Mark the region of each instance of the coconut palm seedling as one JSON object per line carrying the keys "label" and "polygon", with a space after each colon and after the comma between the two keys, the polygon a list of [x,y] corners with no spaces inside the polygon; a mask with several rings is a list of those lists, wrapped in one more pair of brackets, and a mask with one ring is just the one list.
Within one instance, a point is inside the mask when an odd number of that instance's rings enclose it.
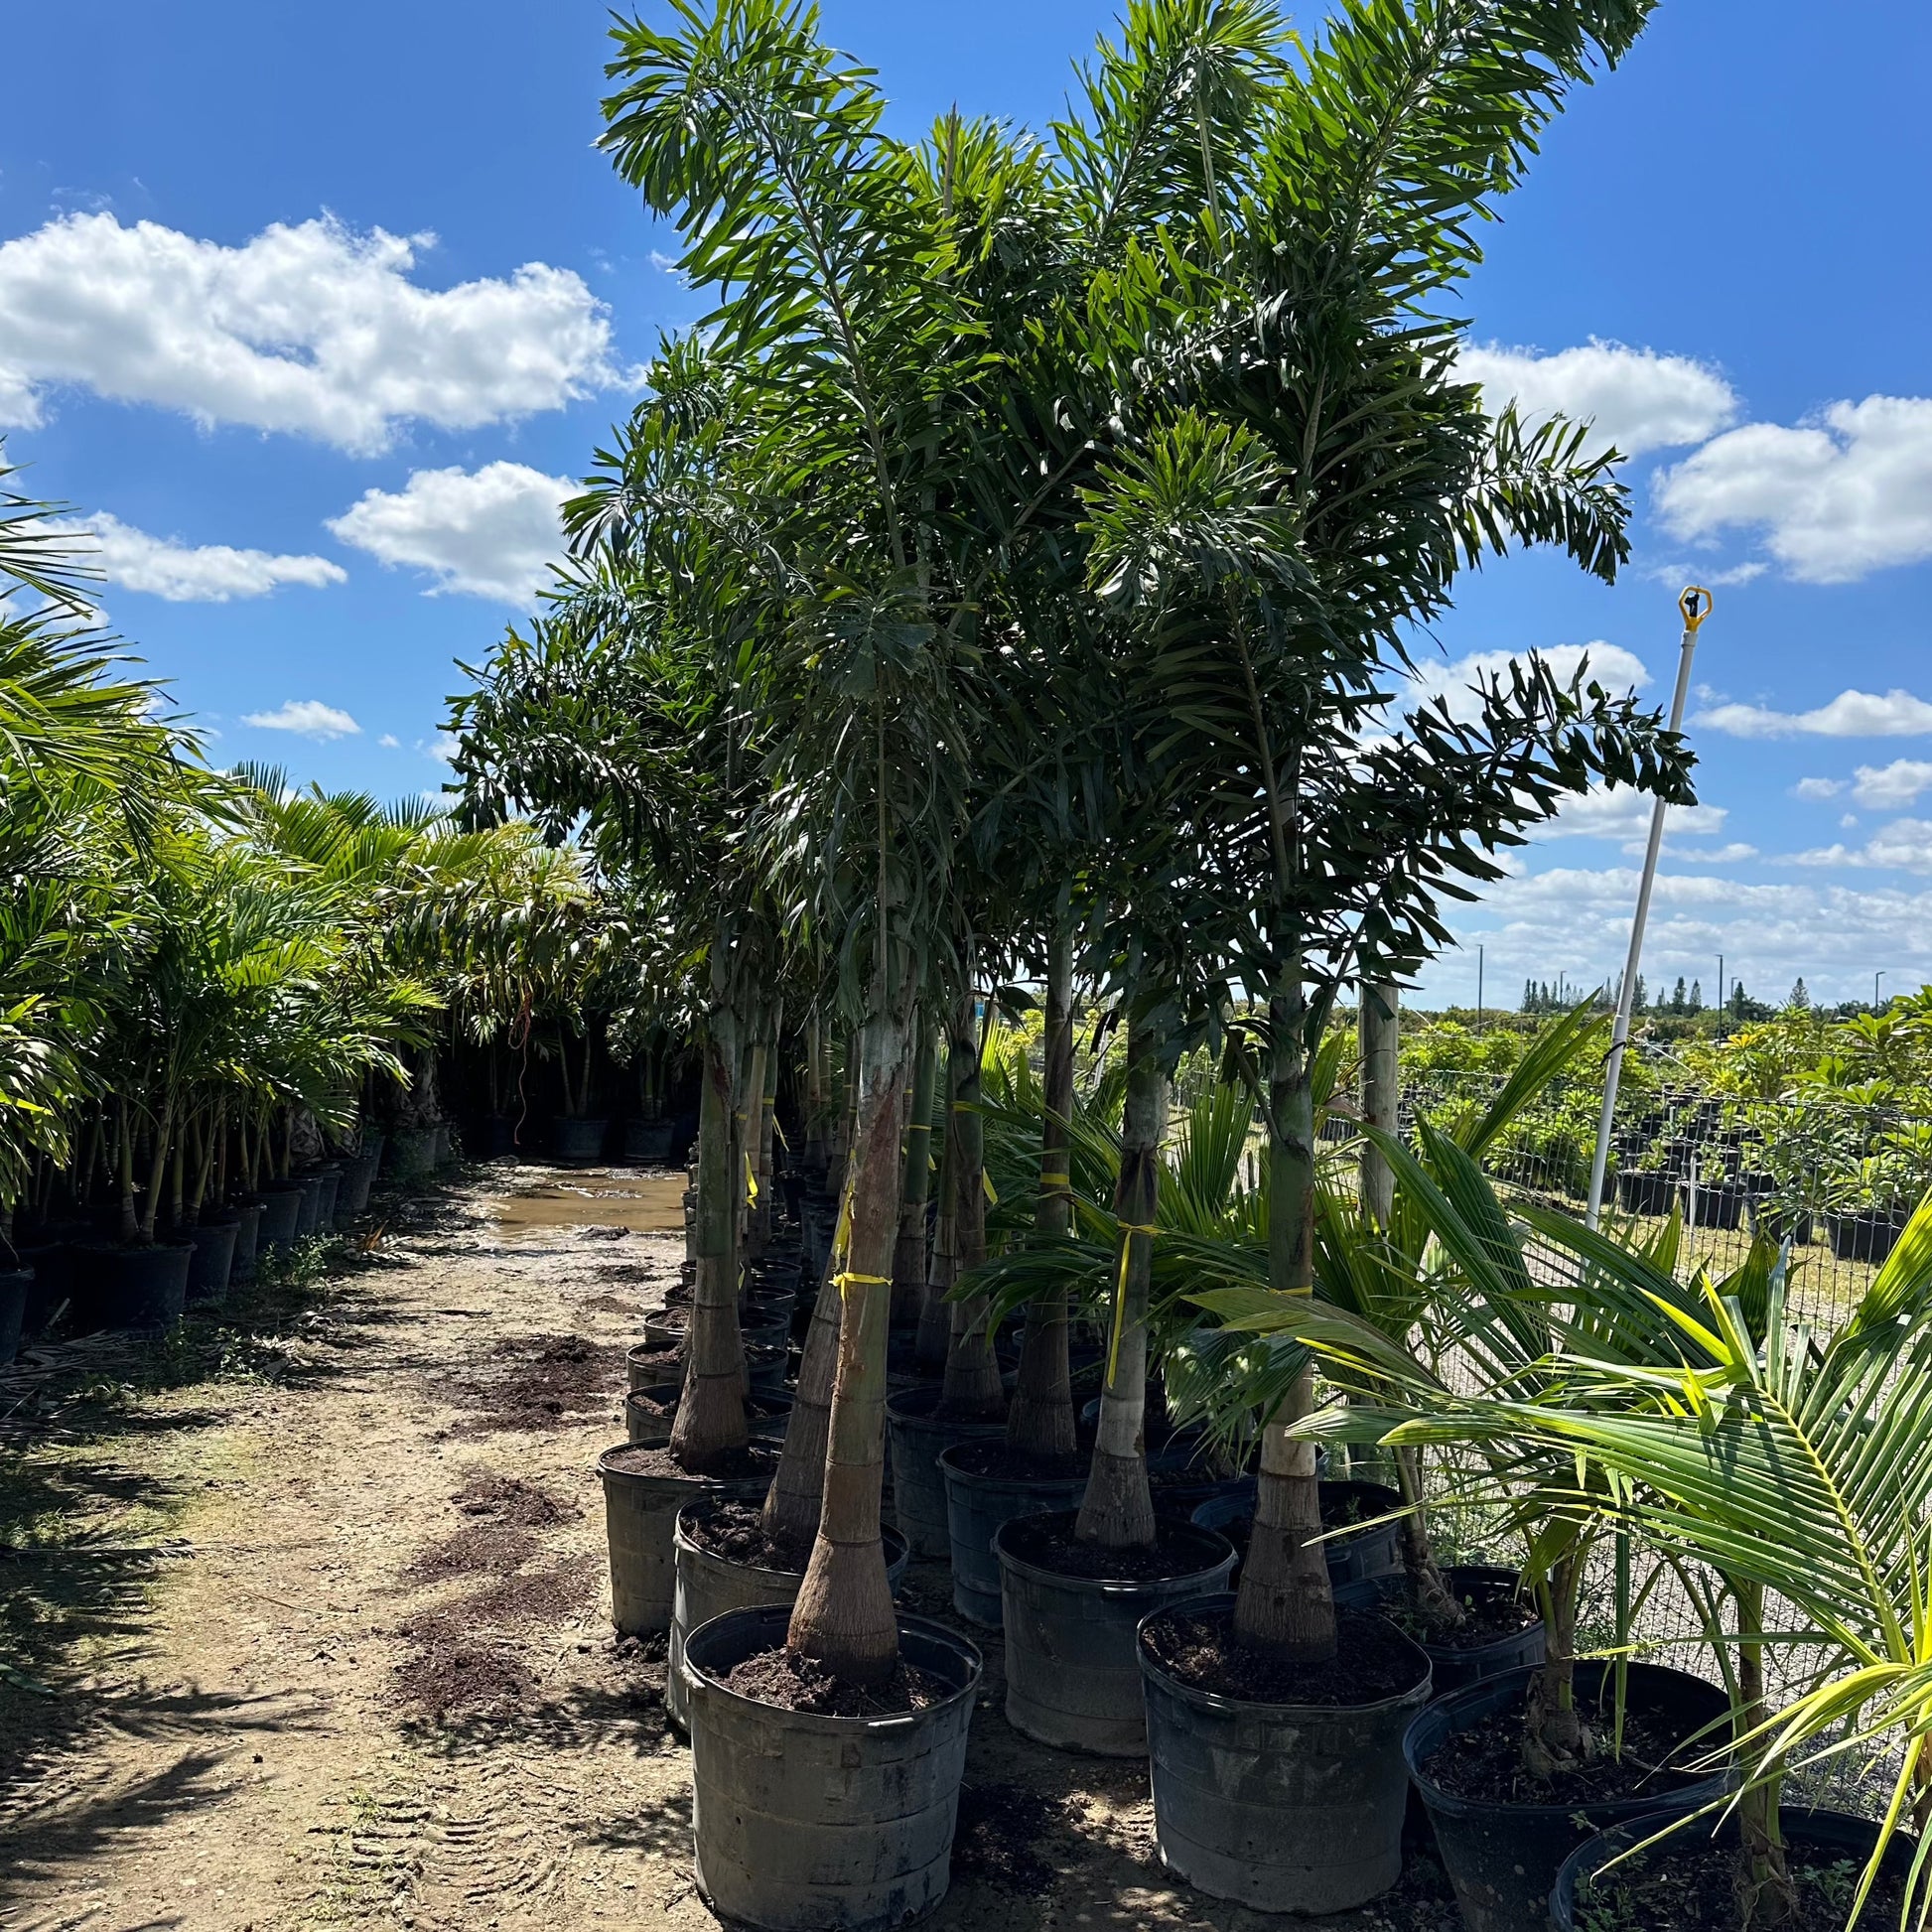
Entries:
{"label": "coconut palm seedling", "polygon": [[1925,1608],[1932,1595],[1926,1529],[1932,1486],[1932,1204],[1924,1201],[1850,1318],[1828,1335],[1789,1314],[1782,1266],[1768,1249],[1722,1283],[1703,1271],[1686,1290],[1651,1255],[1552,1217],[1537,1217],[1539,1236],[1566,1249],[1576,1268],[1553,1322],[1562,1350],[1535,1401],[1504,1386],[1475,1399],[1430,1402],[1396,1436],[1467,1442],[1547,1468],[1546,1484],[1580,1520],[1629,1536],[1680,1578],[1702,1615],[1730,1696],[1740,1789],[1709,1811],[1734,1811],[1738,1832],[1734,1925],[1745,1930],[1791,1923],[1798,1910],[1799,1853],[1785,1844],[1779,1804],[1789,1778],[1849,1760],[1885,1763],[1889,1790],[1847,1922],[1863,1907],[1894,1835],[1908,1830],[1920,1841],[1908,1863],[1902,1923],[1928,1918],[1926,1828],[1932,1821],[1932,1651]]}

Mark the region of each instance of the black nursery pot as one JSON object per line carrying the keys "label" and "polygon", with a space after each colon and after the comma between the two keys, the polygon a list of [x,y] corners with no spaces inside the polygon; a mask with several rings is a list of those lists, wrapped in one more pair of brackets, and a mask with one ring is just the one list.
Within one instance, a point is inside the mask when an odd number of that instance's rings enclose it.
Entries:
{"label": "black nursery pot", "polygon": [[1136,1639],[1144,1686],[1157,1844],[1164,1864],[1201,1892],[1264,1912],[1317,1915],[1351,1909],[1387,1891],[1400,1877],[1403,1823],[1408,1799],[1403,1756],[1404,1732],[1431,1693],[1428,1659],[1411,1644],[1416,1677],[1409,1689],[1371,1704],[1338,1707],[1275,1704],[1208,1692],[1182,1682],[1165,1669],[1150,1644],[1149,1629],[1163,1616],[1182,1611],[1232,1613],[1235,1597],[1222,1594],[1169,1607],[1145,1620]]}
{"label": "black nursery pot", "polygon": [[1175,1575],[1147,1581],[1096,1579],[1062,1574],[1033,1556],[1031,1532],[1071,1532],[1075,1511],[1008,1520],[993,1536],[993,1550],[1001,1568],[1007,1679],[1006,1717],[1016,1730],[1051,1747],[1122,1757],[1145,1756],[1149,1746],[1136,1632],[1147,1617],[1188,1599],[1223,1592],[1235,1560],[1231,1545],[1218,1533],[1180,1522],[1164,1525],[1165,1538],[1177,1565]]}
{"label": "black nursery pot", "polygon": [[[1431,1661],[1434,1693],[1438,1698],[1465,1686],[1544,1662],[1547,1631],[1540,1617],[1518,1631],[1506,1633],[1477,1644],[1459,1646],[1414,1638]],[[1462,1600],[1515,1596],[1520,1584],[1520,1571],[1492,1566],[1450,1566],[1441,1574],[1451,1594]],[[1407,1587],[1407,1577],[1400,1573],[1336,1587],[1333,1596],[1337,1606],[1376,1610],[1401,1599]]]}
{"label": "black nursery pot", "polygon": [[46,1241],[22,1246],[16,1254],[20,1270],[29,1277],[25,1293],[21,1341],[32,1341],[43,1332],[60,1310],[71,1304],[74,1247],[67,1241]]}
{"label": "black nursery pot", "polygon": [[305,1191],[301,1181],[272,1181],[262,1189],[256,1256],[269,1255],[287,1250],[297,1239]]}
{"label": "black nursery pot", "polygon": [[945,1481],[937,1459],[945,1449],[965,1442],[1000,1437],[1004,1425],[935,1420],[933,1413],[942,1397],[940,1388],[930,1384],[888,1394],[886,1410],[895,1521],[916,1557],[946,1558],[950,1550]]}
{"label": "black nursery pot", "polygon": [[[1403,1741],[1409,1771],[1431,1818],[1442,1860],[1451,1881],[1466,1932],[1547,1932],[1548,1899],[1563,1862],[1591,1834],[1650,1813],[1683,1816],[1722,1794],[1729,1781],[1724,1772],[1612,1801],[1527,1804],[1465,1798],[1445,1791],[1430,1777],[1430,1760],[1449,1736],[1493,1716],[1523,1711],[1534,1672],[1527,1668],[1478,1682],[1433,1703],[1416,1718]],[[1729,1704],[1722,1691],[1704,1680],[1661,1666],[1630,1664],[1628,1668],[1627,1709],[1666,1718],[1687,1738],[1725,1717]],[[1606,1664],[1582,1662],[1574,1668],[1578,1705],[1609,1711],[1614,1672]],[[1715,1730],[1689,1752],[1696,1759],[1722,1743],[1725,1733]]]}
{"label": "black nursery pot", "polygon": [[1877,1264],[1884,1261],[1902,1233],[1906,1220],[1893,1210],[1868,1210],[1848,1214],[1830,1213],[1826,1216],[1828,1238],[1836,1260]]}
{"label": "black nursery pot", "polygon": [[1675,1175],[1663,1173],[1643,1171],[1620,1172],[1616,1178],[1618,1204],[1624,1211],[1652,1216],[1667,1216],[1677,1203],[1680,1181]]}
{"label": "black nursery pot", "polygon": [[185,1232],[193,1250],[187,1277],[186,1298],[190,1306],[218,1306],[227,1302],[234,1252],[240,1225],[238,1217],[225,1217],[201,1222]]}
{"label": "black nursery pot", "polygon": [[692,1747],[693,1821],[698,1885],[719,1918],[777,1932],[888,1932],[937,1905],[948,1887],[959,1789],[982,1659],[973,1645],[936,1624],[909,1615],[898,1618],[900,1654],[905,1663],[942,1683],[947,1694],[927,1709],[901,1716],[847,1719],[794,1712],[736,1693],[726,1681],[736,1664],[783,1644],[790,1612],[784,1605],[736,1610],[692,1629],[683,1652]]}
{"label": "black nursery pot", "polygon": [[0,1368],[11,1364],[17,1353],[24,1325],[28,1297],[34,1281],[33,1271],[27,1268],[0,1270]]}
{"label": "black nursery pot", "polygon": [[1015,1518],[1073,1508],[1079,1504],[1087,1483],[1087,1469],[1066,1475],[1026,1476],[984,1475],[959,1463],[961,1451],[975,1447],[969,1443],[944,1449],[937,1458],[945,1486],[953,1603],[956,1613],[984,1627],[999,1629],[1003,1613],[1001,1564],[994,1550],[994,1538],[1001,1526]]}
{"label": "black nursery pot", "polygon": [[251,1197],[240,1202],[234,1210],[236,1236],[231,1258],[229,1276],[230,1286],[251,1284],[255,1279],[263,1203],[261,1197]]}
{"label": "black nursery pot", "polygon": [[73,1282],[76,1304],[87,1316],[89,1326],[106,1329],[166,1330],[179,1322],[185,1307],[193,1245],[185,1241],[130,1247],[91,1245],[76,1250]]}
{"label": "black nursery pot", "polygon": [[[1580,1892],[1587,1900],[1591,1877],[1614,1857],[1665,1828],[1680,1812],[1653,1812],[1590,1838],[1573,1853],[1560,1869],[1549,1900],[1550,1921],[1556,1932],[1577,1932]],[[1788,1854],[1798,1861],[1809,1855],[1835,1863],[1849,1861],[1863,1868],[1878,1841],[1878,1828],[1872,1821],[1834,1811],[1779,1807],[1779,1829]],[[1732,1816],[1713,1836],[1707,1823],[1684,1828],[1715,1859],[1726,1858],[1736,1851],[1738,1824]],[[1901,1877],[1908,1871],[1917,1842],[1900,1834],[1889,1843],[1880,1870]]]}
{"label": "black nursery pot", "polygon": [[561,1161],[587,1165],[594,1164],[602,1158],[608,1123],[605,1119],[558,1117],[553,1124],[553,1148],[556,1158]]}
{"label": "black nursery pot", "polygon": [[668,1119],[634,1120],[624,1123],[623,1152],[626,1164],[657,1166],[667,1164],[671,1158],[675,1136],[675,1123]]}

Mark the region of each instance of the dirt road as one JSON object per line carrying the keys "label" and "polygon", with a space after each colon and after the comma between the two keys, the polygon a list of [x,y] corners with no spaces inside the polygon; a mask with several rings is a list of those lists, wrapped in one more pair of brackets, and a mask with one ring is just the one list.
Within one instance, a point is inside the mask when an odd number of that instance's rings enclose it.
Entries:
{"label": "dirt road", "polygon": [[[96,1338],[29,1359],[0,1385],[0,1924],[11,1932],[178,1927],[232,1932],[370,1925],[471,1928],[716,1925],[690,1878],[688,1754],[664,1719],[662,1649],[614,1640],[594,1457],[619,1436],[623,1350],[674,1276],[680,1243],[637,1228],[629,1197],[600,1212],[597,1178],[497,1166],[436,1196],[388,1204],[379,1240],[337,1244],[325,1269],[254,1291],[217,1321],[192,1320],[165,1345]],[[952,1893],[930,1923],[937,1932],[1259,1927],[1268,1921],[1173,1886],[1154,1860],[1145,1768],[1058,1755],[1022,1741],[1004,1725],[997,1639],[974,1728]],[[1418,1932],[1455,1922],[1427,1869],[1394,1900],[1330,1924]],[[921,1565],[909,1583],[908,1607],[946,1614],[945,1572]]]}

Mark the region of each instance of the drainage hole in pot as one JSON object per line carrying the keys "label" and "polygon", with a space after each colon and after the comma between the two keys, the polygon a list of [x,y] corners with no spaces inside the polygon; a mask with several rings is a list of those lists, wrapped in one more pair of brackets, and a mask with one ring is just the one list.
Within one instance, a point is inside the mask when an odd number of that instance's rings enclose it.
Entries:
{"label": "drainage hole in pot", "polygon": [[1382,1702],[1411,1690],[1420,1682],[1414,1645],[1381,1616],[1340,1608],[1336,1611],[1337,1656],[1315,1664],[1290,1661],[1244,1645],[1235,1638],[1230,1611],[1172,1612],[1149,1620],[1144,1637],[1154,1658],[1174,1678],[1192,1689],[1249,1702],[1305,1706],[1350,1707]]}
{"label": "drainage hole in pot", "polygon": [[[1426,1760],[1428,1781],[1450,1795],[1475,1801],[1529,1804],[1596,1804],[1668,1792],[1711,1772],[1701,1762],[1718,1741],[1715,1737],[1686,1741],[1697,1726],[1666,1713],[1645,1709],[1633,1702],[1624,1713],[1620,1754],[1612,1749],[1613,1719],[1607,1708],[1601,1715],[1590,1761],[1544,1778],[1533,1773],[1525,1759],[1526,1709],[1493,1713],[1450,1734]],[[1587,1723],[1597,1715],[1586,1712]]]}
{"label": "drainage hole in pot", "polygon": [[1209,1567],[1213,1558],[1203,1553],[1201,1534],[1172,1523],[1158,1522],[1155,1544],[1136,1548],[1115,1548],[1078,1540],[1074,1534],[1075,1511],[1015,1519],[1006,1526],[1002,1541],[1009,1556],[1056,1575],[1077,1579],[1116,1582],[1152,1582],[1195,1574]]}
{"label": "drainage hole in pot", "polygon": [[857,1685],[839,1677],[815,1660],[798,1655],[781,1646],[744,1659],[724,1679],[730,1690],[753,1700],[809,1715],[861,1719],[920,1712],[947,1701],[958,1687],[898,1661],[890,1677],[873,1685]]}
{"label": "drainage hole in pot", "polygon": [[[1578,1932],[1735,1932],[1739,1922],[1737,1855],[1734,1848],[1713,1844],[1706,1831],[1691,1825],[1680,1838],[1584,1880],[1576,1906]],[[1843,1932],[1863,1868],[1863,1860],[1829,1857],[1794,1845],[1788,1852],[1789,1870],[1797,1892],[1798,1915],[1779,1920],[1781,1932]],[[1860,1920],[1875,1927],[1898,1923],[1902,1901],[1902,1881],[1896,1873],[1881,1872]]]}

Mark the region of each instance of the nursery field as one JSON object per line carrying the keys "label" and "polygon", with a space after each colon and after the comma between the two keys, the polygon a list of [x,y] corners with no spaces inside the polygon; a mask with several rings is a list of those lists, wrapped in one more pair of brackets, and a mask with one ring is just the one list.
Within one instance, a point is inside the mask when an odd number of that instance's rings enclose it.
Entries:
{"label": "nursery field", "polygon": [[[214,1319],[193,1316],[165,1342],[105,1336],[30,1352],[0,1383],[5,1680],[0,1680],[0,1924],[15,1932],[330,1927],[705,1926],[715,1922],[691,1881],[689,1753],[664,1717],[662,1650],[613,1637],[595,1457],[618,1437],[624,1346],[676,1277],[681,1241],[600,1221],[635,1183],[499,1164],[460,1185],[381,1208],[379,1239],[337,1244],[324,1265],[265,1283]],[[1004,1724],[999,1638],[975,1631],[988,1666],[973,1728],[951,1889],[933,1927],[1236,1927],[1255,1915],[1170,1882],[1154,1855],[1146,1765],[1049,1753]],[[1432,1859],[1417,1857],[1397,1893],[1321,1925],[1420,1932],[1455,1923]],[[906,1607],[952,1623],[945,1566],[915,1565]],[[520,1202],[576,1200],[578,1224],[516,1225]]]}

